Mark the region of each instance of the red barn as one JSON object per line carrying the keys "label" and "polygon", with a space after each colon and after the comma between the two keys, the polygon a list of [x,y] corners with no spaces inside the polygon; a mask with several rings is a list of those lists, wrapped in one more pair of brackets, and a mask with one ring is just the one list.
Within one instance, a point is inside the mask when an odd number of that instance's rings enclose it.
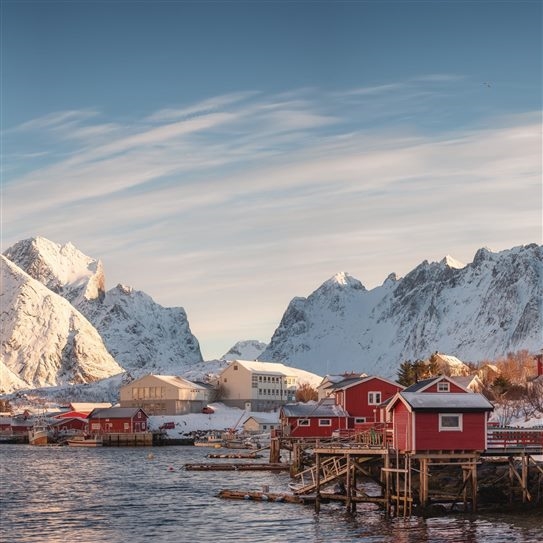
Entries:
{"label": "red barn", "polygon": [[100,433],[104,434],[111,433],[139,433],[148,431],[148,417],[144,411],[140,408],[131,408],[113,407],[109,408],[94,409],[88,416],[89,424],[89,431],[92,433]]}
{"label": "red barn", "polygon": [[300,438],[305,437],[313,438],[326,437],[331,437],[334,431],[347,429],[348,415],[341,407],[336,405],[331,401],[326,400],[318,403],[308,403],[286,404],[281,407],[280,416],[281,429],[284,436]]}
{"label": "red barn", "polygon": [[468,392],[446,376],[439,377],[419,382],[396,394],[387,407],[387,412],[392,413],[393,431],[393,447],[403,452],[440,451],[482,451],[486,449],[487,441],[487,425],[489,413],[493,410],[493,406],[482,394]]}
{"label": "red barn", "polygon": [[351,427],[366,423],[384,422],[384,412],[380,409],[380,405],[394,396],[398,392],[405,388],[399,384],[377,376],[367,376],[363,377],[349,378],[336,383],[328,388],[335,395],[335,403],[340,406],[348,413],[351,418]]}

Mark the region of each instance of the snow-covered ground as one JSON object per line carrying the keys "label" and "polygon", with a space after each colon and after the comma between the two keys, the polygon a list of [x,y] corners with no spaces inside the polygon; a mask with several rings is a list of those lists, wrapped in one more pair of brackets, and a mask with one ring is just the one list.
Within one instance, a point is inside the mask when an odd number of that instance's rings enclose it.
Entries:
{"label": "snow-covered ground", "polygon": [[242,425],[249,417],[253,416],[267,420],[271,423],[278,423],[279,412],[251,412],[226,406],[222,403],[213,403],[208,405],[213,408],[214,414],[195,413],[184,415],[170,416],[172,415],[154,416],[149,417],[149,422],[151,430],[156,430],[166,422],[174,422],[175,429],[166,429],[168,437],[178,439],[183,437],[192,432],[223,431],[230,429],[234,429],[238,431],[243,430]]}

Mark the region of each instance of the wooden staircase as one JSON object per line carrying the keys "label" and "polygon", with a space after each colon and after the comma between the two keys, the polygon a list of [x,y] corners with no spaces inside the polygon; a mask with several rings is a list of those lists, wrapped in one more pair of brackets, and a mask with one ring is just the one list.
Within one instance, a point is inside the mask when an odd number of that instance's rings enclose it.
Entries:
{"label": "wooden staircase", "polygon": [[[319,485],[323,485],[333,481],[347,474],[348,468],[347,458],[334,456],[323,461],[320,466]],[[294,477],[297,482],[291,485],[292,492],[297,495],[306,494],[315,491],[317,487],[317,466],[313,466],[299,473]]]}

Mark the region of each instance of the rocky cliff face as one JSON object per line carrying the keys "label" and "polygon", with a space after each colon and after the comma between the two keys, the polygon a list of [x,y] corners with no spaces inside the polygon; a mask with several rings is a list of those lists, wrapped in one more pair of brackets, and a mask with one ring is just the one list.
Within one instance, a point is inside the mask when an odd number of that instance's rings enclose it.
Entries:
{"label": "rocky cliff face", "polygon": [[263,360],[277,360],[322,374],[353,370],[393,377],[401,361],[426,357],[435,351],[453,354],[463,360],[475,362],[484,359],[492,359],[523,348],[536,352],[543,346],[543,247],[533,244],[495,253],[483,248],[477,252],[472,263],[462,267],[449,257],[438,263],[423,262],[403,278],[399,279],[392,275],[379,287],[368,291],[356,280],[340,273],[321,286],[307,298],[295,298],[288,307],[266,350],[259,358]]}

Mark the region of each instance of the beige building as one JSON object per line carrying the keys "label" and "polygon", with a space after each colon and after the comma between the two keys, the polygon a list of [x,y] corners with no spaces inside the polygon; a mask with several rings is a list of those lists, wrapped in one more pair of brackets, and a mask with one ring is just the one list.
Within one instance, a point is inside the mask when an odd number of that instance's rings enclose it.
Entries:
{"label": "beige building", "polygon": [[272,430],[280,428],[280,423],[278,417],[278,413],[276,414],[271,413],[270,415],[277,415],[273,418],[271,418],[256,416],[251,416],[245,420],[242,426],[244,431],[249,434],[255,434],[270,433]]}
{"label": "beige building", "polygon": [[302,382],[307,382],[313,386],[321,380],[320,376],[301,370],[297,370],[278,363],[237,360],[233,360],[221,373],[219,377],[219,400],[227,405],[251,411],[267,411],[279,407],[285,403],[295,401],[296,390]]}
{"label": "beige building", "polygon": [[198,413],[205,407],[210,400],[212,391],[204,386],[190,381],[181,377],[148,374],[122,387],[120,391],[120,407],[140,407],[149,415],[181,415],[189,413]]}

